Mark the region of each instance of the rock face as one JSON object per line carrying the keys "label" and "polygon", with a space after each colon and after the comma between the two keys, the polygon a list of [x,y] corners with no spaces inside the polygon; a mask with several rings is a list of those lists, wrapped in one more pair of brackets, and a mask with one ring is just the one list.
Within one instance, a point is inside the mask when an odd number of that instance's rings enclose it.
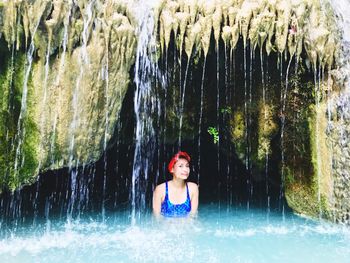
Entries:
{"label": "rock face", "polygon": [[337,222],[350,223],[348,180],[348,173],[350,160],[349,151],[349,107],[350,103],[349,96],[349,91],[350,84],[348,78],[350,71],[348,37],[346,33],[345,18],[342,13],[339,13],[339,7],[333,3],[333,6],[339,18],[338,25],[340,30],[343,30],[341,40],[342,44],[337,61],[337,69],[329,71],[327,75],[323,70],[316,70],[313,87],[314,91],[314,104],[309,106],[310,112],[308,116],[310,156],[311,166],[307,169],[299,169],[303,166],[294,165],[293,171],[287,171],[286,184],[286,197],[289,205],[297,212],[317,217],[322,217]]}
{"label": "rock face", "polygon": [[1,73],[1,93],[5,94],[1,103],[1,170],[0,175],[1,187],[16,188],[35,179],[39,172],[96,161],[100,157],[113,133],[124,96],[130,80],[129,71],[134,61],[136,44],[135,29],[135,21],[125,3],[112,1],[29,1],[7,1],[1,7],[2,56],[4,61]]}
{"label": "rock face", "polygon": [[[129,72],[135,60],[139,21],[137,14],[138,1],[88,0],[29,0],[0,1],[0,90],[2,97],[0,104],[0,188],[15,189],[36,179],[38,174],[46,170],[80,165],[96,161],[107,147],[117,121],[123,99],[132,77]],[[270,89],[270,100],[261,99],[250,112],[256,119],[255,146],[249,150],[250,158],[258,171],[263,170],[267,156],[273,155],[273,139],[281,132],[282,153],[281,170],[283,186],[288,203],[296,211],[314,216],[321,215],[343,221],[349,217],[349,199],[343,188],[347,189],[347,165],[349,157],[346,129],[339,138],[339,125],[329,126],[328,120],[333,119],[335,124],[345,120],[337,117],[337,113],[329,114],[328,99],[345,84],[336,77],[343,65],[340,61],[341,50],[338,31],[333,13],[328,4],[321,6],[320,1],[292,0],[183,0],[173,1],[157,0],[152,6],[158,43],[151,44],[159,50],[155,54],[164,57],[173,39],[176,49],[189,61],[192,56],[207,57],[212,35],[217,51],[221,42],[228,49],[231,57],[240,38],[245,49],[247,45],[267,55],[276,53],[287,62],[287,71],[293,58],[297,64],[309,66],[317,81],[307,80],[291,79],[292,95],[288,89],[275,93]],[[242,104],[232,112],[228,125],[237,155],[243,162],[246,158],[247,111]],[[321,73],[324,78],[319,80],[316,76]]]}

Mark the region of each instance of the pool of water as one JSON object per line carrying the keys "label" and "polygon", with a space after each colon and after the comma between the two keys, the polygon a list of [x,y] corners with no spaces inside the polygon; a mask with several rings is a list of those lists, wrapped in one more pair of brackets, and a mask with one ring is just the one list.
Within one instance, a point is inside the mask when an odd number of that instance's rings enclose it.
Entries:
{"label": "pool of water", "polygon": [[197,219],[162,219],[158,220],[149,215],[145,215],[136,220],[137,224],[131,225],[130,212],[118,212],[107,215],[104,221],[98,220],[92,216],[81,216],[79,220],[51,220],[38,224],[25,227],[2,225],[0,239],[0,262],[10,263],[15,262],[110,262],[328,262],[350,262],[350,229],[344,226],[302,218],[291,213],[269,212],[257,209],[244,209],[232,207],[228,209],[219,209],[218,205],[200,206],[200,212]]}

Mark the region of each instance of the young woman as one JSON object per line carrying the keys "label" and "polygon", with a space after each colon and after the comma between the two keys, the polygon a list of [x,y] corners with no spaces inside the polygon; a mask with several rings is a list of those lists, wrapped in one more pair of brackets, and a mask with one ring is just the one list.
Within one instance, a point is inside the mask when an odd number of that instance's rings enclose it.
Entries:
{"label": "young woman", "polygon": [[173,156],[168,166],[168,170],[173,176],[172,180],[168,181],[157,186],[154,191],[153,196],[153,211],[155,215],[162,215],[166,217],[184,217],[190,215],[194,215],[197,213],[198,203],[198,197],[199,193],[197,184],[190,182],[186,182],[186,180],[189,176],[190,172],[189,161],[190,163],[190,156],[185,152],[180,151]]}

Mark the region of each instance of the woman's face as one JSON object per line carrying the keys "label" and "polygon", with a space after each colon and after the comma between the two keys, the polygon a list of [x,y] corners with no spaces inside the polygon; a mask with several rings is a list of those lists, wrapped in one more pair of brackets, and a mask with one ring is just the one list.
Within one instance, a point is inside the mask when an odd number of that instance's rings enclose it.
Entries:
{"label": "woman's face", "polygon": [[180,179],[186,180],[189,176],[190,171],[189,162],[185,159],[180,158],[175,164],[173,167],[172,172],[174,177]]}

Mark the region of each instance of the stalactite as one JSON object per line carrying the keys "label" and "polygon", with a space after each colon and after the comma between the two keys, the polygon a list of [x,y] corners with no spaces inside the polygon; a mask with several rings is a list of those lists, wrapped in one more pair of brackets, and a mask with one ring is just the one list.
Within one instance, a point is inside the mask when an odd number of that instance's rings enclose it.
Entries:
{"label": "stalactite", "polygon": [[212,28],[212,20],[209,18],[211,17],[205,17],[201,20],[203,24],[202,25],[203,31],[200,41],[201,41],[201,45],[204,52],[204,56],[206,57],[208,53],[210,45],[210,40]]}
{"label": "stalactite", "polygon": [[[24,137],[17,146],[11,147],[17,152],[13,160],[9,160],[10,165],[15,164],[9,175],[1,174],[7,178],[1,188],[8,188],[12,190],[35,179],[38,173],[50,169],[56,169],[67,165],[69,159],[82,164],[95,161],[100,157],[103,150],[104,140],[110,140],[121,105],[119,97],[124,95],[129,82],[129,71],[134,60],[136,43],[135,30],[136,19],[126,15],[134,13],[126,9],[132,8],[124,2],[106,1],[50,1],[38,0],[33,2],[23,1],[10,1],[8,6],[0,9],[0,15],[3,19],[4,25],[0,30],[8,44],[13,45],[17,40],[18,54],[23,53],[31,38],[34,49],[30,53],[33,58],[33,65],[28,68],[26,84],[28,88],[28,104],[14,110],[27,112],[22,118],[20,127],[31,125],[32,132],[17,131],[19,137]],[[70,103],[74,84],[81,95],[77,96],[76,128],[73,133],[75,144],[74,149],[69,150],[70,137],[68,128],[74,120]],[[109,66],[109,85],[108,94],[104,94],[104,79],[99,76],[105,60],[106,55],[114,63]],[[100,105],[104,105],[105,96],[108,96],[108,115],[99,110]],[[74,83],[82,70],[85,74],[79,80],[79,84]],[[108,119],[108,127],[104,127],[106,116],[114,116]],[[17,76],[15,85],[24,86],[19,81]],[[23,39],[27,42],[19,44],[17,39]],[[35,161],[39,163],[40,171],[36,168]],[[40,128],[40,135],[34,132]],[[24,72],[17,72],[18,77]],[[84,64],[79,63],[87,58]]]}
{"label": "stalactite", "polygon": [[[106,57],[111,62],[108,67],[109,79],[109,116],[118,116],[121,98],[125,92],[129,81],[129,70],[134,62],[137,38],[136,28],[140,22],[134,11],[137,6],[136,1],[94,0],[56,0],[52,1],[44,0],[28,1],[16,0],[5,2],[0,8],[1,24],[0,28],[1,34],[9,47],[16,42],[16,49],[24,53],[39,21],[39,26],[35,38],[34,65],[29,77],[37,83],[43,83],[43,68],[45,64],[50,66],[50,72],[47,77],[47,90],[48,94],[46,111],[42,112],[36,109],[28,109],[35,112],[34,123],[39,125],[42,114],[48,121],[43,130],[43,149],[47,145],[51,155],[54,146],[58,161],[54,164],[47,163],[42,170],[57,168],[67,164],[67,148],[68,136],[66,131],[73,119],[68,101],[72,96],[72,86],[82,67],[79,63],[83,47],[89,60],[84,65],[84,76],[79,91],[81,95],[78,103],[79,115],[81,134],[77,134],[78,147],[75,158],[81,163],[92,161],[101,155],[101,140],[112,138],[113,130],[113,121],[109,123],[110,130],[106,131],[102,124],[92,118],[104,120],[105,116],[101,116],[92,109],[98,108],[100,104],[104,105],[103,92],[103,82],[99,72]],[[249,44],[252,49],[258,47],[265,50],[268,55],[272,52],[287,53],[298,60],[304,47],[314,69],[320,64],[323,69],[333,70],[337,65],[339,57],[339,35],[330,12],[323,10],[318,1],[294,0],[192,0],[159,0],[154,4],[153,11],[158,44],[154,42],[155,51],[162,55],[166,53],[173,34],[176,47],[181,58],[184,52],[189,60],[195,52],[206,57],[209,51],[212,33],[217,49],[221,40],[232,54],[241,36],[245,47]],[[43,84],[38,84],[35,90],[30,81],[30,88],[39,99],[43,92]],[[92,4],[91,21],[87,26],[87,7]],[[93,129],[97,132],[96,138],[84,139]],[[64,48],[67,54],[62,54],[62,43],[66,33],[68,37]],[[46,158],[51,160],[46,153]],[[336,76],[336,72],[331,73]]]}

